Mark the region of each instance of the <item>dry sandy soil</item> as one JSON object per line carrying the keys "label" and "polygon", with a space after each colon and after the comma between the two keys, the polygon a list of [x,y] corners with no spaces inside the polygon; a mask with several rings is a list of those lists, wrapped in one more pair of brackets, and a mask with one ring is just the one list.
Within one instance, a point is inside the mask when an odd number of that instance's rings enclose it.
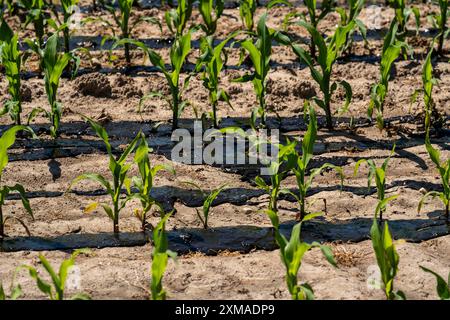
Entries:
{"label": "dry sandy soil", "polygon": [[[34,222],[29,219],[15,198],[7,202],[3,212],[25,219],[33,237],[58,237],[54,240],[81,246],[87,238],[93,247],[90,253],[76,258],[82,274],[82,290],[96,299],[148,299],[152,246],[141,241],[140,226],[133,214],[136,203],[129,203],[121,214],[120,227],[126,239],[137,242],[124,247],[107,247],[111,237],[102,242],[101,236],[111,231],[113,225],[103,212],[83,213],[83,209],[93,201],[109,201],[95,183],[79,183],[73,192],[66,192],[72,180],[82,173],[93,172],[109,176],[107,156],[102,145],[81,118],[80,113],[101,121],[106,126],[115,147],[123,146],[140,130],[144,131],[155,151],[151,162],[171,164],[176,171],[176,176],[163,171],[156,179],[155,196],[169,209],[177,209],[167,226],[175,248],[181,253],[176,263],[170,262],[164,282],[170,299],[289,299],[283,276],[284,270],[279,254],[268,239],[270,221],[263,212],[269,200],[252,181],[258,169],[241,167],[218,167],[180,164],[170,161],[170,109],[162,99],[154,98],[145,102],[142,114],[137,112],[140,97],[151,91],[168,91],[163,76],[151,68],[136,68],[125,71],[122,50],[116,51],[119,60],[109,63],[107,50],[100,50],[100,39],[109,31],[94,22],[75,31],[73,44],[89,46],[92,59],[83,60],[81,75],[73,80],[63,79],[58,93],[64,109],[61,138],[53,142],[46,134],[47,120],[38,117],[32,127],[40,134],[41,141],[19,140],[12,150],[11,160],[1,180],[5,184],[21,183],[26,187],[35,216]],[[368,235],[376,203],[376,190],[367,191],[365,171],[353,177],[354,162],[362,158],[374,158],[379,162],[388,156],[395,141],[398,146],[389,166],[387,195],[400,194],[389,208],[386,216],[391,222],[395,238],[407,240],[399,243],[400,269],[395,286],[412,299],[436,299],[434,278],[420,270],[419,265],[427,266],[444,276],[450,271],[450,235],[440,216],[443,212],[441,202],[430,201],[418,215],[417,206],[424,190],[440,190],[439,176],[424,147],[421,124],[423,105],[421,98],[415,103],[409,102],[413,92],[421,87],[422,62],[431,39],[425,14],[437,8],[420,4],[423,24],[418,37],[412,32],[409,42],[414,46],[414,59],[397,61],[385,109],[390,129],[382,132],[365,120],[371,86],[379,77],[379,56],[383,35],[393,15],[392,9],[383,8],[381,30],[369,30],[369,49],[360,41],[355,41],[353,53],[335,64],[333,77],[346,80],[352,85],[354,96],[348,113],[339,118],[336,131],[320,130],[313,167],[328,162],[343,166],[346,177],[342,191],[337,174],[328,171],[316,179],[309,198],[312,211],[323,210],[326,198],[326,214],[316,222],[305,225],[304,236],[309,240],[318,240],[328,243],[333,249],[339,268],[329,266],[317,249],[306,254],[299,277],[313,287],[318,299],[383,299],[383,291],[368,288],[367,280],[376,262]],[[307,68],[299,62],[288,47],[274,46],[268,101],[271,109],[269,126],[281,128],[284,134],[301,138],[305,129],[302,112],[303,101],[319,91]],[[55,266],[70,255],[70,250],[51,250],[51,245],[44,243],[27,248],[26,234],[20,225],[11,224],[5,230],[10,237],[19,237],[18,243],[10,240],[11,247],[23,245],[18,252],[0,252],[0,279],[8,286],[15,268],[23,264],[39,266],[38,255],[43,253]],[[245,72],[245,67],[235,67],[239,57],[238,50],[230,50],[229,68],[223,72],[222,85],[231,92],[233,109],[221,104],[219,112],[225,127],[249,116],[255,100],[251,84],[233,84],[230,80]],[[444,134],[433,138],[433,143],[449,157],[450,65],[447,58],[435,59],[435,74],[439,79],[434,96],[438,109],[448,117]],[[201,207],[201,195],[185,186],[182,181],[194,181],[207,190],[226,184],[230,187],[215,202],[210,219],[211,230],[203,233],[194,209]],[[43,79],[35,73],[28,73],[23,83],[26,98],[25,113],[38,106],[47,108]],[[154,26],[142,24],[132,36],[154,45],[166,59],[170,43],[170,35],[164,26],[162,33]],[[198,75],[194,76],[184,96],[200,113],[209,111],[207,94]],[[229,8],[220,21],[218,39],[240,27],[238,9]],[[45,298],[23,270],[17,277],[27,299]],[[298,208],[291,198],[280,201],[280,218],[291,226]],[[271,11],[269,25],[276,28],[290,9],[276,8]],[[330,14],[320,27],[326,34],[338,23],[338,14]],[[195,117],[194,108],[186,108],[180,126],[190,128]],[[154,9],[141,10],[134,15],[158,17],[163,23],[163,10]],[[150,65],[137,50],[133,55],[133,66]],[[299,27],[290,25],[288,32],[300,39],[308,35]],[[0,78],[0,99],[5,101],[7,83],[3,74]],[[83,16],[91,15],[88,1],[81,1]],[[344,95],[340,93],[332,104],[336,111],[343,102]],[[188,59],[191,68],[198,55],[197,45]],[[1,132],[9,126],[10,120],[4,116],[0,121]],[[289,176],[284,183],[287,187],[296,188],[295,179]],[[27,65],[28,70],[37,70],[36,60],[31,59]],[[201,22],[201,16],[195,10],[192,21]],[[356,120],[356,128],[348,126],[351,116]],[[362,10],[361,19],[367,21],[367,10]],[[282,118],[281,124],[277,123],[274,111]],[[153,215],[149,220],[153,225],[159,218]],[[24,30],[22,36],[32,35],[32,30]],[[97,12],[93,14],[109,18],[106,13]],[[161,121],[162,125],[155,129],[154,124]]]}

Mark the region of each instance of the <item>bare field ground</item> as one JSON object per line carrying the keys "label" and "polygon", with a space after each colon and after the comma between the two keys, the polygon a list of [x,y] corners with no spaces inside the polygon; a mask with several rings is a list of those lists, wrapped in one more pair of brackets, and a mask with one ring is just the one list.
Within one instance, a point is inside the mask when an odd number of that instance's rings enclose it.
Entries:
{"label": "bare field ground", "polygon": [[[420,125],[423,114],[422,98],[411,104],[411,94],[421,87],[422,63],[431,39],[425,15],[437,7],[419,4],[423,19],[419,36],[412,34],[408,41],[414,46],[414,59],[397,61],[384,113],[389,122],[389,130],[382,132],[365,121],[371,86],[379,77],[379,59],[383,35],[393,15],[392,9],[382,8],[383,30],[369,30],[369,48],[361,41],[355,41],[353,53],[341,59],[334,68],[334,78],[348,81],[354,90],[349,112],[340,117],[335,131],[319,130],[313,167],[327,161],[343,167],[346,177],[341,191],[339,178],[334,172],[326,172],[316,180],[309,198],[313,211],[323,210],[326,198],[325,216],[320,219],[321,230],[330,227],[330,233],[319,234],[319,239],[331,245],[339,265],[337,269],[328,265],[317,249],[307,253],[299,278],[313,286],[317,299],[383,299],[383,291],[369,289],[366,283],[372,266],[376,264],[368,233],[376,202],[376,190],[368,191],[365,171],[353,177],[354,162],[362,158],[373,158],[381,161],[388,156],[395,141],[397,148],[388,168],[388,195],[400,194],[387,211],[386,218],[393,222],[395,236],[407,241],[398,245],[400,265],[396,288],[404,291],[408,299],[435,299],[435,279],[420,270],[419,265],[426,266],[443,275],[448,274],[450,267],[450,239],[448,228],[438,221],[443,207],[437,200],[429,202],[419,215],[416,208],[423,192],[441,188],[438,174],[425,149]],[[104,124],[116,147],[124,145],[142,129],[149,138],[149,143],[155,150],[151,162],[171,164],[176,171],[175,175],[165,172],[157,176],[154,195],[168,208],[177,210],[166,228],[175,235],[189,232],[193,228],[202,228],[194,210],[201,207],[201,196],[181,182],[194,181],[208,191],[226,183],[230,188],[219,197],[210,217],[211,232],[205,239],[214,239],[214,229],[242,235],[239,226],[270,227],[270,222],[264,213],[269,198],[252,183],[256,171],[246,168],[228,168],[176,163],[170,160],[170,128],[171,110],[164,100],[157,98],[146,100],[141,114],[137,112],[140,98],[151,91],[168,92],[163,76],[151,68],[137,68],[124,72],[122,50],[117,51],[118,60],[110,64],[107,51],[99,50],[101,37],[109,31],[97,24],[88,24],[75,31],[74,45],[90,45],[92,60],[84,59],[81,67],[82,75],[73,80],[63,79],[58,95],[64,107],[61,138],[54,142],[44,134],[40,142],[20,140],[11,151],[11,160],[1,180],[6,184],[22,183],[30,196],[36,221],[30,221],[17,200],[8,201],[4,210],[25,219],[33,236],[48,237],[82,236],[110,232],[113,225],[103,212],[83,213],[83,209],[93,201],[108,200],[97,184],[81,183],[74,188],[76,192],[66,192],[72,180],[82,173],[95,172],[108,176],[108,159],[95,135],[82,120],[80,113],[96,119]],[[284,269],[277,251],[237,245],[233,248],[211,252],[182,252],[176,263],[170,262],[164,282],[170,299],[290,299],[284,281]],[[82,274],[82,290],[96,299],[144,299],[148,297],[151,259],[151,244],[124,247],[93,248],[90,254],[76,258]],[[320,91],[311,78],[309,70],[299,62],[289,48],[277,45],[272,56],[268,102],[271,109],[269,126],[276,127],[275,111],[282,120],[280,126],[284,134],[301,138],[306,128],[302,113],[304,101]],[[249,116],[256,99],[251,84],[234,84],[230,80],[245,72],[245,67],[234,67],[239,59],[238,49],[229,49],[229,66],[220,80],[232,97],[233,110],[225,105],[220,106],[219,113],[225,124],[235,124]],[[38,265],[38,255],[42,252],[55,266],[70,254],[67,250],[23,250],[16,252],[0,252],[0,277],[7,286],[15,268],[23,264]],[[434,68],[439,81],[434,90],[434,98],[438,109],[447,115],[446,133],[449,129],[450,99],[450,64],[447,58],[438,58]],[[43,79],[30,73],[23,82],[28,102],[24,103],[25,113],[38,106],[47,108]],[[168,29],[143,24],[132,34],[135,38],[158,44],[157,51],[167,58],[170,43],[156,39],[170,39]],[[199,76],[193,76],[185,96],[200,114],[209,110],[207,92],[203,87]],[[218,28],[218,39],[240,28],[238,9],[226,9]],[[140,233],[140,223],[132,214],[136,203],[130,202],[121,214],[120,226],[122,233]],[[26,299],[44,298],[24,270],[17,275]],[[280,201],[280,216],[283,222],[292,223],[298,207],[290,198]],[[269,26],[280,27],[283,17],[292,9],[276,8],[271,11]],[[442,150],[444,157],[450,156],[450,137],[445,135],[433,138],[433,143]],[[335,28],[339,15],[331,14],[319,27],[325,34]],[[196,114],[189,106],[182,115],[181,127],[191,128]],[[153,8],[136,11],[135,15],[158,17],[163,22],[163,11]],[[20,225],[9,225],[6,231],[9,235],[26,236]],[[47,119],[38,117],[33,125],[36,132],[43,132],[47,126]],[[0,101],[7,98],[6,76],[0,75]],[[138,50],[133,55],[134,66],[150,65]],[[299,26],[289,26],[288,33],[300,38],[308,36]],[[198,42],[188,59],[192,68],[198,54]],[[334,110],[338,109],[345,97],[342,93],[333,103]],[[287,177],[286,187],[296,188],[295,177]],[[1,132],[11,122],[4,116],[0,121]],[[26,68],[37,70],[36,60],[30,59]],[[199,23],[201,18],[196,9],[192,21]],[[80,5],[89,11],[90,2],[82,0]],[[368,21],[367,10],[362,10],[361,20]],[[357,126],[350,129],[348,120],[353,117]],[[153,216],[148,220],[154,224],[160,218]],[[313,226],[304,232],[315,235]],[[152,124],[163,121],[156,131]],[[22,36],[31,36],[33,31],[27,31]]]}

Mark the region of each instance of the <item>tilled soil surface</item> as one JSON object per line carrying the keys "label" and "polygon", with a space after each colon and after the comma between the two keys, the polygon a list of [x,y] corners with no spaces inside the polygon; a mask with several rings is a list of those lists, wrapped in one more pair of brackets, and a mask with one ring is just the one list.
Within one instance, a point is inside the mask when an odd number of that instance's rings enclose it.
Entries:
{"label": "tilled soil surface", "polygon": [[[42,140],[19,140],[11,150],[11,160],[2,177],[2,184],[22,183],[26,188],[35,216],[34,222],[28,218],[17,198],[8,200],[3,211],[25,220],[33,238],[29,240],[20,224],[9,224],[5,229],[9,236],[0,255],[0,278],[7,287],[16,267],[25,264],[38,266],[38,254],[44,254],[54,266],[68,257],[71,249],[89,244],[91,253],[76,258],[82,275],[82,289],[96,299],[146,299],[149,294],[151,250],[132,211],[139,205],[131,201],[121,213],[120,226],[123,236],[121,241],[111,237],[112,223],[100,209],[87,214],[82,211],[93,201],[107,202],[108,198],[98,184],[83,181],[68,190],[72,180],[82,173],[99,173],[109,177],[107,156],[103,145],[83,121],[80,114],[96,119],[105,125],[115,148],[121,148],[141,130],[146,134],[153,149],[152,164],[170,164],[177,173],[161,172],[155,180],[154,196],[169,210],[176,210],[167,227],[172,247],[181,253],[176,263],[170,262],[164,281],[170,299],[289,299],[284,280],[284,269],[270,234],[270,222],[264,212],[269,198],[252,183],[259,168],[230,166],[187,165],[171,161],[170,153],[173,143],[170,138],[171,111],[165,100],[156,97],[144,100],[141,112],[137,111],[140,99],[152,91],[169,93],[163,75],[150,66],[140,51],[133,51],[133,69],[124,69],[123,50],[113,51],[118,59],[109,63],[107,50],[100,50],[101,36],[109,33],[100,23],[89,23],[74,31],[73,45],[87,45],[92,59],[85,57],[81,66],[81,75],[72,80],[62,79],[59,94],[64,112],[60,138],[53,142],[45,133],[48,126],[46,118],[38,117],[32,125]],[[357,37],[351,54],[340,59],[334,68],[333,78],[348,81],[353,88],[353,99],[348,112],[337,118],[336,131],[319,130],[312,168],[327,162],[342,166],[346,175],[342,189],[336,172],[326,172],[315,180],[308,199],[311,211],[324,211],[325,215],[316,221],[305,224],[304,236],[309,240],[319,240],[332,246],[339,268],[329,266],[318,249],[306,254],[299,277],[312,286],[319,299],[381,299],[384,293],[367,285],[376,262],[368,235],[377,200],[375,189],[367,189],[367,167],[363,166],[359,174],[353,175],[355,162],[362,158],[372,158],[381,164],[396,142],[396,150],[390,162],[387,177],[387,196],[400,195],[390,205],[385,217],[390,220],[395,238],[407,240],[399,242],[400,268],[396,285],[411,299],[435,299],[435,279],[420,270],[419,265],[427,266],[445,277],[450,270],[450,232],[442,220],[443,208],[438,200],[429,201],[419,214],[416,207],[424,192],[441,188],[439,176],[425,149],[422,129],[423,103],[420,93],[417,102],[411,102],[411,95],[422,86],[421,77],[423,59],[432,38],[425,15],[437,7],[421,4],[422,26],[417,37],[412,22],[409,40],[414,49],[414,58],[397,61],[385,108],[388,130],[381,132],[366,120],[366,112],[370,99],[370,87],[379,77],[380,52],[383,36],[393,15],[393,10],[383,7],[379,29],[368,30],[369,46]],[[301,64],[289,48],[274,44],[269,81],[269,126],[295,138],[302,138],[306,128],[303,118],[303,102],[320,92],[305,65]],[[246,72],[247,66],[236,67],[239,57],[239,49],[229,49],[229,67],[224,71],[221,82],[231,95],[233,109],[221,104],[219,114],[223,119],[222,126],[240,124],[246,121],[256,103],[251,83],[239,84],[230,81]],[[450,64],[447,57],[434,60],[435,75],[439,80],[434,91],[435,106],[447,116],[446,132],[431,139],[445,160],[450,154],[448,129],[450,109]],[[184,96],[190,103],[182,115],[181,127],[191,128],[196,115],[209,111],[208,96],[199,75],[193,75]],[[38,61],[30,59],[26,66],[30,71],[23,81],[25,114],[37,107],[48,108],[43,79],[36,73]],[[201,194],[184,183],[191,180],[207,191],[225,184],[229,187],[220,195],[212,208],[209,231],[202,231],[196,211],[202,204]],[[137,39],[144,40],[167,59],[171,35],[165,26],[161,32],[155,25],[141,24],[132,35]],[[221,39],[240,27],[238,8],[228,8],[220,20],[217,37]],[[283,223],[292,225],[298,206],[287,196],[279,202],[280,216]],[[23,289],[25,298],[44,298],[24,270],[16,277]],[[303,6],[292,9],[276,8],[271,10],[269,22],[270,27],[280,27],[284,16],[292,10],[305,11]],[[319,25],[322,32],[329,34],[340,20],[337,14],[331,14]],[[163,23],[163,9],[135,10],[134,16],[154,16]],[[192,69],[198,55],[198,33],[193,40],[194,49],[183,77]],[[81,1],[82,16],[94,15],[109,19],[105,12],[90,13],[90,1]],[[289,34],[300,39],[308,37],[306,31],[296,25],[287,27]],[[7,83],[5,75],[0,75],[1,101],[7,100]],[[333,102],[333,109],[337,111],[344,102],[344,92],[339,92]],[[284,186],[296,189],[295,177],[287,177]],[[1,132],[11,123],[6,116],[0,119]],[[362,20],[369,24],[370,12],[366,8],[361,15]],[[199,23],[202,16],[195,10],[192,23]],[[148,220],[154,225],[159,219],[155,213]],[[21,36],[32,36],[32,30],[24,30]],[[323,125],[324,118],[319,115],[319,123]],[[258,8],[258,17],[264,10]]]}

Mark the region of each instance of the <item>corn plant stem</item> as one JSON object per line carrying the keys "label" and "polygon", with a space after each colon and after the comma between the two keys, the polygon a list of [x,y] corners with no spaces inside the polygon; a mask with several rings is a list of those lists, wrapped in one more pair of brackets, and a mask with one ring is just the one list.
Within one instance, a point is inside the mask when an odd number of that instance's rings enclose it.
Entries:
{"label": "corn plant stem", "polygon": [[218,129],[219,128],[217,116],[217,102],[215,102],[212,104],[213,114],[213,125],[215,129]]}
{"label": "corn plant stem", "polygon": [[172,93],[173,107],[172,127],[172,131],[177,129],[178,127],[178,118],[179,100],[179,90],[177,86],[176,88],[174,88]]}
{"label": "corn plant stem", "polygon": [[[126,63],[129,64],[131,63],[130,51],[130,47],[129,43],[125,42],[124,47]],[[127,39],[129,36],[128,26],[128,22],[123,24],[125,25],[124,26],[122,32],[122,37],[123,39]]]}
{"label": "corn plant stem", "polygon": [[42,48],[44,44],[43,41],[44,33],[44,21],[41,15],[34,23],[35,31],[38,42],[40,48]]}
{"label": "corn plant stem", "polygon": [[262,126],[265,126],[266,124],[266,109],[265,96],[264,91],[265,93],[265,89],[264,82],[262,85],[263,87],[261,96],[259,98],[259,102],[261,110],[261,122]]}
{"label": "corn plant stem", "polygon": [[119,208],[120,188],[119,177],[115,176],[114,176],[113,180],[114,184],[114,191],[115,189],[113,203],[114,203],[113,216],[113,230],[114,234],[118,234],[119,232]]}

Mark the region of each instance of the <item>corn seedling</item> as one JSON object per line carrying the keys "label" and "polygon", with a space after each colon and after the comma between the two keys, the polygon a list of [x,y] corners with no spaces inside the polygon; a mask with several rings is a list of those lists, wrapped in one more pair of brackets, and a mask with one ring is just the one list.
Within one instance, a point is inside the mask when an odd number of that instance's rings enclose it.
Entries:
{"label": "corn seedling", "polygon": [[370,231],[372,243],[380,271],[386,297],[389,300],[405,300],[406,298],[403,292],[400,291],[394,292],[394,280],[397,273],[398,272],[399,256],[397,252],[389,229],[388,223],[386,220],[383,227],[380,226],[375,216],[373,220],[373,223]]}
{"label": "corn seedling", "polygon": [[275,239],[280,249],[281,258],[283,263],[286,268],[286,275],[285,277],[288,289],[293,300],[313,300],[314,296],[313,289],[306,283],[302,284],[298,284],[298,274],[304,254],[311,249],[315,247],[319,247],[328,262],[332,265],[336,267],[336,263],[331,250],[328,246],[321,245],[320,243],[316,242],[309,244],[305,242],[301,241],[301,231],[302,223],[312,219],[320,215],[321,214],[310,214],[304,217],[303,221],[295,225],[292,230],[291,235],[289,240],[279,231],[279,219],[277,213],[268,209],[267,213],[273,226],[275,234]]}
{"label": "corn seedling", "polygon": [[23,57],[19,49],[19,44],[18,35],[15,35],[6,22],[7,21],[2,21],[0,28],[0,64],[4,66],[5,70],[5,74],[8,82],[8,92],[11,98],[5,103],[2,110],[0,110],[0,115],[8,114],[17,126],[21,124],[22,101],[20,90],[21,86],[20,71]]}
{"label": "corn seedling", "polygon": [[242,22],[243,26],[246,31],[252,32],[254,27],[254,15],[256,11],[257,0],[240,0],[239,8],[239,12]]}
{"label": "corn seedling", "polygon": [[442,55],[443,53],[444,41],[448,36],[450,32],[447,25],[447,19],[450,14],[448,0],[437,0],[440,9],[439,14],[431,15],[427,18],[431,19],[434,28],[438,29],[438,36],[437,34],[438,41],[438,45],[437,52]]}
{"label": "corn seedling", "polygon": [[[103,37],[101,44],[103,46],[107,40],[113,40],[115,43],[121,39],[127,39],[131,38],[132,33],[135,27],[141,23],[145,22],[157,25],[161,29],[162,28],[159,20],[153,17],[149,17],[143,16],[136,19],[131,23],[131,16],[134,0],[118,0],[119,15],[113,5],[102,3],[105,9],[109,11],[113,18],[114,23],[111,23],[110,20],[104,19],[100,17],[89,17],[83,20],[83,23],[99,22],[112,31],[112,36]],[[130,42],[123,41],[125,58],[127,64],[131,64],[130,47]],[[117,37],[116,33],[115,26],[120,29],[121,34]],[[112,60],[112,56],[110,53],[110,57]]]}
{"label": "corn seedling", "polygon": [[333,125],[331,109],[331,99],[339,84],[343,87],[345,91],[346,100],[340,112],[341,114],[347,110],[352,98],[352,90],[350,84],[343,80],[336,82],[331,82],[332,69],[334,64],[344,48],[347,34],[354,28],[355,21],[352,21],[345,26],[338,26],[333,36],[325,40],[313,25],[300,20],[299,24],[307,29],[311,36],[315,44],[318,48],[318,55],[317,60],[320,70],[315,67],[312,56],[300,46],[293,44],[292,47],[295,54],[309,67],[312,77],[318,84],[323,94],[323,99],[315,98],[313,99],[316,104],[325,111],[326,117],[326,125],[329,130],[333,129]]}
{"label": "corn seedling", "polygon": [[[64,51],[67,53],[71,52],[70,51],[70,30],[71,18],[74,13],[79,0],[60,0],[62,12],[63,14],[63,20],[60,27],[57,29],[62,29],[63,33],[64,43]],[[55,9],[54,15],[55,14],[56,19],[59,19],[58,14]],[[50,20],[49,23],[50,25]]]}
{"label": "corn seedling", "polygon": [[433,48],[431,48],[425,60],[422,71],[422,77],[423,89],[425,108],[425,114],[424,125],[426,133],[428,134],[430,129],[431,125],[437,130],[441,129],[445,121],[444,117],[440,115],[436,108],[432,95],[433,87],[437,80],[433,76],[433,68],[431,60],[433,52]]}
{"label": "corn seedling", "polygon": [[[66,283],[70,270],[75,264],[75,260],[78,255],[82,253],[87,253],[90,251],[84,250],[75,250],[72,254],[70,258],[63,261],[60,266],[58,272],[56,272],[46,258],[41,254],[39,257],[40,262],[51,279],[51,283],[49,283],[42,278],[34,267],[25,265],[20,268],[28,270],[30,277],[35,280],[39,290],[48,296],[50,300],[64,300],[64,294]],[[90,300],[90,296],[83,293],[78,293],[71,297],[70,300]]]}
{"label": "corn seedling", "polygon": [[50,111],[44,111],[45,115],[49,118],[51,124],[50,129],[50,133],[53,138],[56,138],[59,134],[59,130],[62,113],[62,106],[57,97],[57,93],[59,86],[60,79],[65,68],[73,57],[71,54],[67,53],[62,54],[58,53],[58,34],[56,33],[49,37],[42,54],[42,58],[44,74],[45,89],[50,107]]}
{"label": "corn seedling", "polygon": [[436,289],[439,297],[442,300],[450,300],[450,274],[449,272],[447,283],[440,275],[433,271],[429,269],[422,266],[419,267],[424,271],[429,273],[435,276],[437,283]]}
{"label": "corn seedling", "polygon": [[203,201],[202,210],[202,214],[201,215],[197,208],[196,209],[197,215],[199,218],[205,230],[208,229],[208,223],[210,210],[213,202],[217,197],[227,186],[228,185],[223,185],[213,190],[209,193],[205,193],[200,186],[192,182],[182,182],[184,183],[194,187],[200,192],[204,200]]}
{"label": "corn seedling", "polygon": [[169,250],[168,247],[168,239],[167,234],[165,230],[165,226],[168,219],[171,215],[170,213],[163,216],[153,232],[153,242],[154,248],[152,254],[152,262],[151,271],[152,275],[151,286],[151,298],[154,300],[166,300],[166,292],[163,288],[163,278],[168,262],[168,258],[176,259],[176,253]]}
{"label": "corn seedling", "polygon": [[[306,16],[302,15],[301,18],[302,21],[308,23],[317,31],[319,24],[327,15],[335,10],[336,4],[335,0],[324,0],[321,4],[320,14],[318,13],[317,2],[316,0],[305,0],[304,2],[307,8],[308,19]],[[316,47],[317,45],[314,38],[311,33],[310,44],[310,56],[314,59],[316,59]]]}
{"label": "corn seedling", "polygon": [[251,74],[247,74],[242,77],[232,80],[236,82],[243,82],[252,81],[259,105],[256,109],[252,111],[252,127],[255,127],[256,118],[258,114],[261,119],[261,125],[265,127],[266,119],[266,79],[270,69],[270,59],[272,51],[272,41],[274,38],[274,30],[269,30],[266,24],[267,15],[263,14],[260,19],[257,26],[257,39],[255,43],[249,39],[245,40],[240,43],[242,47],[248,54],[252,62],[255,71]]}
{"label": "corn seedling", "polygon": [[[5,224],[11,220],[15,220],[20,223],[28,234],[30,233],[26,225],[22,219],[12,216],[4,217],[3,212],[3,206],[5,202],[8,195],[13,192],[17,192],[21,198],[22,204],[25,209],[32,219],[34,220],[33,214],[23,186],[19,184],[12,186],[0,186],[0,242],[5,236],[4,230]],[[26,130],[33,134],[32,130],[30,128],[23,126],[15,126],[4,132],[0,139],[0,183],[3,171],[8,163],[8,150],[15,142],[16,138],[16,134],[20,131]]]}
{"label": "corn seedling", "polygon": [[450,162],[450,158],[441,162],[440,152],[432,146],[428,134],[425,141],[427,151],[432,161],[436,166],[438,170],[440,176],[443,189],[442,192],[435,191],[431,191],[425,194],[421,199],[418,206],[418,212],[420,212],[425,200],[430,197],[433,198],[438,197],[442,202],[444,206],[445,210],[445,215],[446,221],[450,221]]}
{"label": "corn seedling", "polygon": [[201,38],[201,50],[202,54],[198,60],[196,68],[197,72],[202,70],[201,78],[203,82],[203,86],[209,91],[209,101],[212,107],[211,117],[213,120],[213,124],[215,128],[219,128],[219,120],[217,114],[217,110],[219,101],[224,101],[232,108],[229,95],[225,90],[219,87],[220,83],[220,74],[225,64],[226,57],[224,57],[224,48],[234,35],[229,37],[216,46],[213,45],[214,40],[212,36]]}
{"label": "corn seedling", "polygon": [[9,300],[16,300],[20,298],[22,296],[23,292],[20,284],[15,285],[15,281],[19,268],[17,268],[14,273],[14,275],[9,288],[9,294],[6,293],[4,288],[1,282],[0,283],[0,301]]}
{"label": "corn seedling", "polygon": [[[130,199],[130,197],[121,198],[122,187],[125,186],[129,194],[130,194],[131,179],[126,176],[132,164],[127,164],[126,161],[129,155],[135,147],[141,135],[139,134],[134,138],[117,159],[113,154],[113,150],[106,131],[101,125],[86,117],[84,117],[91,127],[104,142],[109,158],[109,168],[113,178],[112,182],[108,181],[105,177],[99,174],[92,173],[82,174],[73,180],[69,188],[70,189],[77,183],[83,180],[89,180],[100,183],[106,190],[108,195],[110,196],[113,207],[112,208],[106,204],[100,204],[103,209],[113,223],[113,230],[115,234],[119,234],[119,219],[120,213]],[[89,205],[84,211],[88,213],[94,210],[99,206],[96,202]]]}
{"label": "corn seedling", "polygon": [[377,167],[376,163],[371,159],[367,160],[365,159],[361,159],[356,162],[354,170],[354,176],[356,176],[358,172],[360,165],[367,162],[368,168],[367,183],[369,192],[371,187],[372,181],[375,180],[377,192],[377,196],[380,206],[379,210],[377,209],[380,213],[380,223],[383,219],[383,214],[386,208],[386,204],[397,197],[396,195],[386,198],[385,194],[386,186],[386,173],[388,166],[389,161],[395,151],[395,144],[388,158],[386,158],[381,166]]}
{"label": "corn seedling", "polygon": [[392,23],[389,30],[388,34],[385,39],[382,54],[380,66],[380,78],[379,82],[372,86],[370,103],[368,109],[368,116],[371,120],[375,108],[376,112],[376,116],[377,126],[381,131],[384,127],[384,119],[383,117],[385,100],[388,92],[388,86],[391,75],[391,70],[394,65],[394,63],[400,55],[403,49],[407,48],[406,43],[396,40],[396,36],[398,28],[397,23]]}
{"label": "corn seedling", "polygon": [[394,19],[393,23],[397,23],[399,31],[396,35],[400,41],[404,41],[407,33],[407,24],[410,18],[414,15],[416,26],[416,31],[418,31],[420,24],[420,13],[419,9],[415,7],[409,8],[406,4],[406,0],[388,0],[388,4],[394,9],[395,13]]}
{"label": "corn seedling", "polygon": [[270,180],[270,186],[259,176],[255,177],[255,182],[258,187],[263,190],[266,191],[269,196],[269,203],[268,210],[276,212],[278,199],[280,194],[290,194],[290,191],[288,189],[282,188],[281,183],[286,178],[290,171],[293,167],[294,162],[293,155],[295,150],[296,142],[294,141],[287,141],[286,145],[280,144],[277,145],[278,149],[278,157],[277,161],[272,161],[270,164],[270,173],[271,171]]}
{"label": "corn seedling", "polygon": [[[175,35],[176,38],[178,38],[185,34],[185,30],[192,13],[193,4],[194,0],[179,0],[178,4],[176,9],[171,9],[165,13],[165,17],[166,23],[171,33]],[[201,11],[205,9],[205,4],[206,3],[200,3],[201,9],[200,8],[202,16],[207,11]],[[208,21],[215,24],[216,20],[214,21],[212,17],[210,16]],[[208,3],[206,6],[210,6]],[[218,6],[220,7],[220,3]]]}
{"label": "corn seedling", "polygon": [[143,50],[148,56],[152,64],[163,73],[168,83],[171,93],[171,99],[166,99],[161,93],[153,92],[143,97],[140,104],[142,104],[145,99],[156,96],[165,98],[168,103],[171,106],[173,114],[172,121],[172,129],[174,130],[178,128],[178,120],[182,113],[187,103],[188,102],[182,100],[182,91],[188,86],[190,75],[185,78],[183,86],[180,86],[180,76],[183,66],[186,61],[187,56],[190,52],[191,48],[191,32],[189,32],[177,38],[176,38],[170,50],[170,67],[167,67],[161,56],[141,42],[128,39],[124,39],[115,43],[113,47],[126,43],[132,44]]}
{"label": "corn seedling", "polygon": [[310,105],[309,110],[309,119],[308,129],[302,140],[302,152],[301,156],[295,149],[293,149],[295,161],[295,165],[292,170],[296,177],[297,185],[299,189],[298,194],[291,193],[299,203],[300,210],[296,218],[298,220],[303,220],[307,214],[306,205],[307,193],[311,187],[315,177],[321,174],[324,170],[331,169],[335,170],[340,175],[342,187],[344,176],[342,168],[328,163],[323,164],[322,166],[311,170],[308,178],[306,177],[309,163],[313,156],[313,150],[317,135],[317,119],[314,110]]}
{"label": "corn seedling", "polygon": [[223,12],[224,8],[224,0],[199,0],[199,10],[203,19],[203,23],[202,28],[204,32],[205,32],[207,36],[213,36],[216,31],[217,27],[217,23]]}
{"label": "corn seedling", "polygon": [[45,27],[46,23],[45,10],[45,5],[46,5],[44,0],[19,0],[19,6],[25,10],[27,14],[26,16],[25,27],[32,23],[33,23],[37,44],[39,48],[43,48],[44,43]]}
{"label": "corn seedling", "polygon": [[[367,44],[367,37],[366,39],[367,30],[364,24],[358,17],[361,11],[365,4],[365,0],[348,0],[348,4],[349,8],[348,13],[344,8],[340,7],[336,8],[336,10],[339,14],[341,19],[340,25],[344,26],[348,24],[352,21],[354,21],[356,26],[361,34],[366,44]],[[344,50],[350,49],[352,44],[352,36],[355,30],[353,28],[346,36],[346,41]]]}
{"label": "corn seedling", "polygon": [[139,219],[142,224],[142,230],[146,231],[146,222],[148,213],[156,206],[160,212],[164,212],[162,205],[151,196],[151,192],[154,185],[154,181],[155,177],[160,170],[167,170],[174,174],[175,174],[174,170],[168,166],[160,165],[152,166],[149,158],[149,154],[152,150],[148,145],[145,135],[140,132],[139,143],[135,153],[134,162],[137,164],[140,176],[132,177],[132,181],[135,188],[137,188],[138,192],[129,194],[130,197],[139,199],[142,207],[141,209],[135,209],[134,214]]}

